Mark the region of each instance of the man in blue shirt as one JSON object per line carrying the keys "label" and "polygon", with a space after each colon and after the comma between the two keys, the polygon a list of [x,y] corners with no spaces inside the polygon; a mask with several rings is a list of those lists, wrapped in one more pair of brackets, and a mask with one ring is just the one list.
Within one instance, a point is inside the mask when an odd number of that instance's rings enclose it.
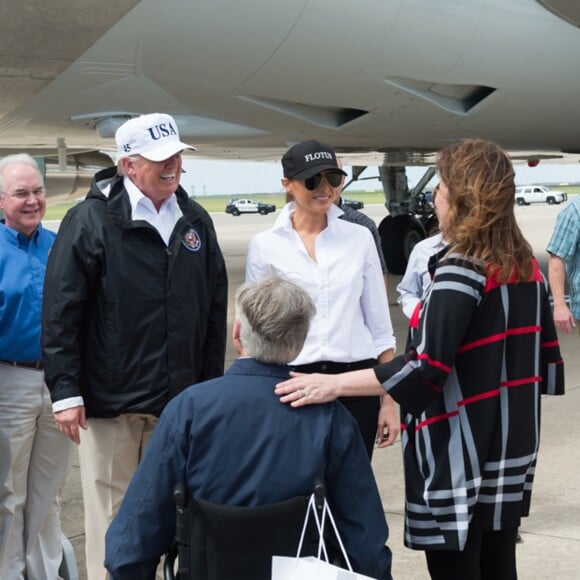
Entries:
{"label": "man in blue shirt", "polygon": [[236,295],[236,317],[233,329],[233,344],[240,357],[224,376],[191,387],[173,399],[165,409],[155,429],[144,456],[130,484],[118,514],[107,532],[105,565],[115,580],[152,578],[160,556],[169,550],[175,531],[175,510],[173,492],[176,482],[185,481],[190,496],[228,505],[250,506],[272,503],[311,492],[318,477],[325,482],[328,500],[354,570],[377,578],[390,580],[391,552],[385,545],[388,531],[380,498],[362,440],[354,419],[340,404],[314,405],[300,411],[281,405],[274,393],[275,384],[290,375],[286,362],[294,359],[302,348],[315,307],[306,292],[295,284],[275,277],[257,283],[243,285]]}
{"label": "man in blue shirt", "polygon": [[57,428],[53,415],[50,396],[45,384],[40,343],[43,284],[47,258],[56,234],[43,228],[40,222],[46,210],[45,191],[41,174],[34,159],[24,153],[3,158],[0,162],[0,206],[6,218],[0,223],[0,579],[7,580],[24,578],[46,580],[58,578],[58,571],[62,557],[58,495],[67,472],[72,444]]}
{"label": "man in blue shirt", "polygon": [[[574,326],[580,328],[577,323],[580,319],[580,196],[575,196],[565,209],[561,211],[557,218],[556,225],[547,249],[550,256],[548,264],[548,273],[554,308],[554,320],[558,329],[566,333],[571,333]],[[570,309],[565,300],[565,286],[566,278],[568,279],[570,294]]]}

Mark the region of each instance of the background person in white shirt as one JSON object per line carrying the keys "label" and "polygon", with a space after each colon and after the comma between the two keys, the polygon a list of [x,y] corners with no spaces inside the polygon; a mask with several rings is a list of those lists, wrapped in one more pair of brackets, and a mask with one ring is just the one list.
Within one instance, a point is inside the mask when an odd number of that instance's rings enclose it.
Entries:
{"label": "background person in white shirt", "polygon": [[[372,367],[376,360],[386,362],[393,357],[396,344],[389,312],[386,290],[377,251],[370,233],[366,228],[338,219],[343,213],[334,203],[344,175],[332,148],[326,144],[311,140],[293,146],[282,158],[284,177],[281,183],[294,200],[286,205],[272,228],[255,236],[249,246],[246,267],[246,281],[258,281],[275,274],[295,282],[308,291],[316,306],[316,313],[302,351],[290,365],[298,371],[334,373]],[[348,397],[340,400],[356,418],[370,458],[376,440],[380,447],[391,445],[398,435],[400,424],[392,398],[383,396],[382,406],[379,397]]]}
{"label": "background person in white shirt", "polygon": [[431,257],[445,248],[446,245],[440,232],[423,240],[415,245],[410,255],[405,273],[396,289],[399,294],[398,302],[407,318],[411,318],[424,292],[431,283],[431,276],[428,269],[429,261]]}
{"label": "background person in white shirt", "polygon": [[[431,275],[428,268],[430,258],[444,249],[447,245],[443,238],[442,232],[439,232],[423,240],[415,245],[409,257],[408,263],[404,275],[396,289],[399,294],[398,302],[407,318],[411,318],[426,289],[431,285]],[[438,186],[436,186],[433,192],[433,203],[437,194]]]}

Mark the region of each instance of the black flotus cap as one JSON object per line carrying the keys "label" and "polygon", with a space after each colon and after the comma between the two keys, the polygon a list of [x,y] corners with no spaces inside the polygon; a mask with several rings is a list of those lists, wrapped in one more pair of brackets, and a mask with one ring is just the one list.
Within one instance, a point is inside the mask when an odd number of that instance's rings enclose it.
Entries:
{"label": "black flotus cap", "polygon": [[344,175],[348,175],[339,166],[334,150],[328,145],[315,140],[308,140],[293,146],[285,153],[281,161],[285,178],[305,180],[323,171],[332,170],[338,171]]}

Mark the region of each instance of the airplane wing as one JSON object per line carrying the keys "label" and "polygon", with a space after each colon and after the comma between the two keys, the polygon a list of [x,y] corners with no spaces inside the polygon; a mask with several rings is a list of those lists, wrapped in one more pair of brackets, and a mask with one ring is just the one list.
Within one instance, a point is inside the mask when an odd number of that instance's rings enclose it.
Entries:
{"label": "airplane wing", "polygon": [[61,171],[109,161],[97,152],[112,148],[115,129],[130,116],[158,111],[171,113],[177,120],[182,138],[198,146],[199,155],[229,159],[278,159],[290,144],[312,137],[330,143],[354,165],[380,165],[384,181],[395,183],[394,190],[385,189],[390,212],[395,215],[414,213],[409,193],[392,174],[409,165],[428,164],[437,150],[460,137],[474,136],[492,139],[529,162],[580,155],[579,108],[580,80],[577,61],[580,46],[576,3],[563,0],[448,0],[442,3],[425,0],[190,0],[120,0],[104,3],[100,0],[31,0],[25,3],[8,0],[2,4],[0,63],[0,155],[22,149],[59,165]]}
{"label": "airplane wing", "polygon": [[114,130],[128,116],[160,110],[177,116],[183,136],[200,145],[201,152],[226,158],[264,158],[264,150],[273,149],[268,158],[286,149],[289,143],[313,137],[325,140],[342,152],[382,154],[395,162],[416,160],[463,136],[493,138],[509,149],[558,156],[563,152],[580,153],[580,134],[570,129],[580,117],[577,57],[580,47],[580,31],[532,0],[463,0],[440,2],[409,0],[317,0],[247,0],[243,3],[232,0],[122,0],[104,5],[100,0],[32,2],[7,1],[0,21],[3,43],[0,55],[0,153],[25,148],[44,154],[57,154],[57,139],[64,139],[67,153],[109,148]]}

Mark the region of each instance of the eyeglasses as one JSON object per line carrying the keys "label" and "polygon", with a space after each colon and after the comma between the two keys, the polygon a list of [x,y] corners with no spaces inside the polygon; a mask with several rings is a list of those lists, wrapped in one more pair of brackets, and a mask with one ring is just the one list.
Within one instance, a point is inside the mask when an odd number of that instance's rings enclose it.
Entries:
{"label": "eyeglasses", "polygon": [[338,187],[341,183],[343,178],[344,177],[342,173],[336,171],[332,172],[320,173],[312,177],[308,178],[304,180],[305,187],[310,191],[316,190],[321,184],[323,179],[326,179],[330,186],[334,188]]}
{"label": "eyeglasses", "polygon": [[44,197],[46,193],[44,187],[40,187],[33,190],[19,189],[15,190],[12,194],[5,194],[9,197],[14,198],[18,200],[25,200],[31,195],[38,199]]}

